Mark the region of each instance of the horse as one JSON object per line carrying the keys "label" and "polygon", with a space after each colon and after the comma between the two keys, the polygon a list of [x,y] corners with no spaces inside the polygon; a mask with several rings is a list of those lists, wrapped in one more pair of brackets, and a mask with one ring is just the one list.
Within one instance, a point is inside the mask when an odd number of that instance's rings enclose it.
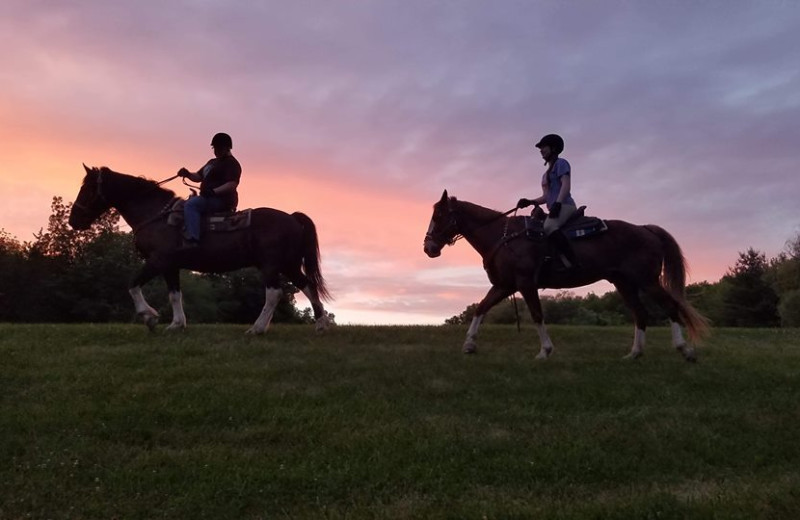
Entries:
{"label": "horse", "polygon": [[648,314],[640,296],[644,294],[665,311],[670,321],[672,345],[689,362],[696,362],[696,349],[684,340],[682,326],[686,328],[690,342],[698,342],[709,333],[708,320],[685,299],[686,262],[680,246],[667,231],[656,225],[636,225],[620,220],[606,220],[607,229],[601,233],[571,242],[579,264],[570,269],[560,268],[546,257],[550,247],[545,236],[529,239],[524,217],[515,217],[449,196],[445,189],[440,200],[434,204],[423,248],[429,258],[439,257],[445,245],[452,245],[462,236],[481,256],[491,287],[476,309],[463,346],[463,353],[476,353],[478,330],[488,311],[499,302],[519,291],[523,296],[539,335],[540,347],[536,359],[548,359],[554,347],[544,324],[538,289],[548,288],[559,289],[581,287],[603,279],[612,283],[633,314],[635,330],[632,349],[624,358],[636,359],[643,355]]}
{"label": "horse", "polygon": [[182,250],[182,228],[168,222],[171,206],[180,200],[173,191],[163,188],[155,181],[112,171],[106,167],[83,167],[86,173],[71,209],[68,222],[76,230],[88,229],[104,212],[114,208],[132,229],[136,249],[144,259],[144,265],[131,281],[129,289],[137,314],[151,331],[155,329],[160,314],[148,304],[142,293],[142,286],[159,275],[166,281],[173,318],[166,330],[185,330],[187,323],[182,302],[179,273],[181,268],[204,273],[219,273],[254,266],[260,270],[265,283],[265,304],[254,324],[247,330],[247,334],[263,334],[269,326],[282,294],[280,276],[284,276],[307,297],[312,306],[316,329],[320,331],[328,327],[329,319],[322,302],[331,298],[320,269],[320,250],[315,224],[307,215],[297,212],[290,214],[271,208],[256,208],[251,210],[250,226],[241,229],[218,233],[206,232],[198,248]]}

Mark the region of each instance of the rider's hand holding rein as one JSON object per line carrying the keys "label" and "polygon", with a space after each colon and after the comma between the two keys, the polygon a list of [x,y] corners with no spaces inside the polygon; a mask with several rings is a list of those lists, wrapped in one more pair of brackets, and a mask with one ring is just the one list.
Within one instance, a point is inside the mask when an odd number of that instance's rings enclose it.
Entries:
{"label": "rider's hand holding rein", "polygon": [[525,198],[520,198],[518,202],[516,207],[519,209],[523,209],[530,206],[531,205],[535,204],[535,201]]}
{"label": "rider's hand holding rein", "polygon": [[183,167],[178,171],[177,175],[181,177],[187,178],[195,182],[201,182],[202,178],[199,172],[192,172]]}

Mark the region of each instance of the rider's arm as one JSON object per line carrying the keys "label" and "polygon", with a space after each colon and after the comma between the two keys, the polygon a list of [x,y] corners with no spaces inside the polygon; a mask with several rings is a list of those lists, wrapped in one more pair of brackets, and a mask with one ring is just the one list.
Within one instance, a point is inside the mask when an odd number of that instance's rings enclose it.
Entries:
{"label": "rider's arm", "polygon": [[215,195],[222,195],[226,193],[235,192],[239,182],[234,181],[230,181],[212,190]]}
{"label": "rider's arm", "polygon": [[558,196],[557,194],[556,202],[562,202],[569,195],[571,187],[570,175],[566,174],[561,177],[561,186]]}
{"label": "rider's arm", "polygon": [[191,172],[185,168],[181,168],[178,173],[179,176],[185,177],[189,179],[194,182],[202,182],[202,177],[199,172]]}
{"label": "rider's arm", "polygon": [[531,202],[536,205],[542,205],[546,203],[547,197],[546,198],[547,192],[547,188],[546,184],[542,184],[542,195],[532,200]]}

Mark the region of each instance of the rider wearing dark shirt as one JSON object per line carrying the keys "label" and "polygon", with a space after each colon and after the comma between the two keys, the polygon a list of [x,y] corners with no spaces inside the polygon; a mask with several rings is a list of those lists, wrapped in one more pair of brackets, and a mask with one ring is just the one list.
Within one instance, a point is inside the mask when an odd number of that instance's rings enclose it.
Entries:
{"label": "rider wearing dark shirt", "polygon": [[213,138],[211,144],[214,150],[215,158],[210,160],[196,172],[191,172],[184,167],[179,170],[178,175],[200,183],[200,195],[188,199],[184,207],[184,214],[187,239],[185,247],[196,247],[199,243],[202,218],[203,214],[227,211],[234,211],[238,204],[238,197],[237,188],[241,175],[241,166],[232,154],[232,138],[226,133],[217,133]]}

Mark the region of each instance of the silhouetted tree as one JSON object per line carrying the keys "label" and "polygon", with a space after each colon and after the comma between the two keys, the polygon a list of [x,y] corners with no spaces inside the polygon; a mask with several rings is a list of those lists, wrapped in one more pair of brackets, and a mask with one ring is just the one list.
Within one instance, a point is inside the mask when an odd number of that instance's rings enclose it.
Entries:
{"label": "silhouetted tree", "polygon": [[780,298],[780,302],[778,307],[781,326],[786,327],[800,327],[800,290],[795,290],[784,293]]}
{"label": "silhouetted tree", "polygon": [[22,293],[25,287],[25,278],[20,275],[26,270],[25,248],[16,238],[12,236],[4,229],[0,229],[0,321],[15,321],[18,295]]}
{"label": "silhouetted tree", "polygon": [[64,204],[62,197],[54,196],[51,205],[51,214],[48,221],[48,226],[46,231],[41,230],[33,236],[37,239],[31,246],[31,254],[44,256],[52,258],[58,258],[68,261],[74,260],[85,245],[91,242],[100,234],[107,233],[119,232],[119,214],[113,210],[107,212],[100,216],[97,220],[89,229],[80,231],[72,229],[67,221],[73,204]]}
{"label": "silhouetted tree", "polygon": [[740,253],[736,264],[721,280],[726,283],[723,287],[721,296],[722,304],[722,325],[748,327],[770,327],[779,325],[778,307],[778,296],[765,278],[768,263],[764,254],[750,248],[746,252]]}
{"label": "silhouetted tree", "polygon": [[778,257],[772,260],[766,277],[778,295],[780,301],[778,307],[782,327],[795,327],[800,326],[800,233],[786,243],[784,250]]}

